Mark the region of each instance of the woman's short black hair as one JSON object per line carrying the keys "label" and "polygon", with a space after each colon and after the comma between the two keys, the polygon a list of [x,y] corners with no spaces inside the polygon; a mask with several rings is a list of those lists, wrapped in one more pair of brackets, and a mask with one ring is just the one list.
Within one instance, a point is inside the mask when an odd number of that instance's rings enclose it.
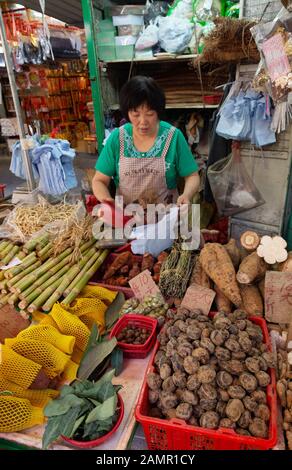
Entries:
{"label": "woman's short black hair", "polygon": [[129,120],[128,111],[136,109],[143,104],[147,104],[149,108],[156,111],[160,119],[162,118],[165,108],[165,96],[163,91],[151,77],[141,76],[135,76],[124,84],[120,93],[120,109],[125,118]]}

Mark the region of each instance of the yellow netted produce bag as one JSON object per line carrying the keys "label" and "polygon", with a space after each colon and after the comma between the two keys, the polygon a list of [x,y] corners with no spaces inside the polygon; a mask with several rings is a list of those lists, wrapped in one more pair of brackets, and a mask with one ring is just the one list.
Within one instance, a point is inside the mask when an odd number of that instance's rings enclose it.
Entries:
{"label": "yellow netted produce bag", "polygon": [[47,317],[47,314],[44,313],[37,310],[38,311],[36,311],[32,313],[31,313],[33,321],[37,322],[38,323],[39,323]]}
{"label": "yellow netted produce bag", "polygon": [[82,358],[84,352],[75,345],[72,356],[71,355],[71,360],[79,365]]}
{"label": "yellow netted produce bag", "polygon": [[77,316],[67,311],[59,303],[55,303],[53,307],[51,314],[55,322],[57,323],[59,331],[64,334],[69,335],[75,336],[76,340],[76,345],[83,351],[84,351],[88,342],[90,334],[90,330],[86,326]]}
{"label": "yellow netted produce bag", "polygon": [[75,380],[76,379],[79,365],[74,362],[70,360],[66,366],[62,375],[62,379],[65,381],[67,381],[71,382]]}
{"label": "yellow netted produce bag", "polygon": [[21,339],[15,338],[13,344],[11,344],[13,340],[6,340],[4,344],[8,343],[12,350],[26,358],[33,360],[37,363],[43,366],[45,372],[49,378],[53,378],[62,373],[66,366],[70,358],[70,357],[62,352],[52,345],[48,343],[41,341],[26,339]]}
{"label": "yellow netted produce bag", "polygon": [[50,313],[48,314],[44,316],[46,317],[42,319],[40,323],[42,325],[49,325],[55,327],[58,331],[59,329],[59,328],[57,324],[54,320]]}
{"label": "yellow netted produce bag", "polygon": [[101,286],[87,285],[81,292],[79,295],[80,298],[96,298],[106,302],[107,303],[112,303],[116,297],[118,292],[112,291]]}
{"label": "yellow netted produce bag", "polygon": [[17,336],[18,339],[32,339],[47,342],[51,344],[61,351],[71,355],[73,351],[76,339],[72,336],[62,335],[56,328],[49,325],[41,325],[35,325],[28,328],[20,332]]}
{"label": "yellow netted produce bag", "polygon": [[29,388],[34,381],[41,370],[41,365],[19,354],[13,350],[4,345],[0,345],[0,357],[2,357],[2,361],[0,365],[0,373],[2,376],[25,389]]}
{"label": "yellow netted produce bag", "polygon": [[19,386],[6,379],[0,375],[0,392],[8,391],[13,393],[13,395],[19,398],[23,398],[28,399],[33,406],[39,407],[43,408],[50,400],[58,397],[60,393],[56,390],[51,389],[35,390],[26,390]]}
{"label": "yellow netted produce bag", "polygon": [[43,424],[45,420],[43,413],[41,408],[33,407],[30,402],[26,399],[8,396],[0,396],[0,432],[4,432],[4,433],[20,431],[37,425]]}
{"label": "yellow netted produce bag", "polygon": [[67,311],[79,317],[85,315],[94,313],[96,320],[102,327],[105,323],[105,314],[107,307],[104,302],[98,299],[94,298],[77,298],[73,306],[72,307],[68,306],[63,306]]}

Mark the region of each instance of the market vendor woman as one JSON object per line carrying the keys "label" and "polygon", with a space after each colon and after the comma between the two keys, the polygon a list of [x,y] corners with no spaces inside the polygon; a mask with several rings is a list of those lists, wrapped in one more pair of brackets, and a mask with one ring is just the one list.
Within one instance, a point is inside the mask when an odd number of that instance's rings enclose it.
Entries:
{"label": "market vendor woman", "polygon": [[[96,163],[96,173],[93,179],[93,192],[100,202],[113,200],[108,189],[112,177],[116,185],[117,194],[123,196],[125,205],[152,196],[151,203],[166,203],[175,202],[179,205],[190,203],[199,186],[198,166],[181,131],[161,119],[165,109],[165,94],[151,77],[135,76],[123,86],[120,96],[120,109],[129,122],[123,126],[114,130],[108,139]],[[182,194],[178,197],[177,186],[178,177],[184,177],[184,189]]]}

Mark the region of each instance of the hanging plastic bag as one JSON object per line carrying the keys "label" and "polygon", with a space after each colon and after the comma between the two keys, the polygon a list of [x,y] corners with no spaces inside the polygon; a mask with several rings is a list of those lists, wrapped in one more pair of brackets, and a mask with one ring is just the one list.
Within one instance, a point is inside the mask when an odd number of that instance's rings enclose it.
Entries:
{"label": "hanging plastic bag", "polygon": [[166,51],[170,53],[180,53],[184,51],[188,45],[192,37],[193,30],[193,26],[188,19],[177,18],[173,15],[174,16],[165,17],[161,18],[159,22],[159,39],[161,47]]}
{"label": "hanging plastic bag", "polygon": [[207,173],[212,192],[217,205],[218,210],[221,215],[230,216],[256,207],[265,203],[265,202],[248,173],[240,157],[239,142],[234,142],[231,155],[215,163],[209,167]]}
{"label": "hanging plastic bag", "polygon": [[159,39],[158,36],[159,29],[157,25],[155,24],[150,24],[141,34],[138,39],[135,45],[135,49],[138,50],[142,50],[150,48],[157,44]]}

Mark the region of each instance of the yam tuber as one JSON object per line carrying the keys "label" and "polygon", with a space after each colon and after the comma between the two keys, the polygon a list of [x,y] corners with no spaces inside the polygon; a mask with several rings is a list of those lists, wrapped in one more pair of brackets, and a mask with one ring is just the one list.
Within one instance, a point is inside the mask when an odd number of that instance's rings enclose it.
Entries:
{"label": "yam tuber", "polygon": [[239,287],[237,283],[235,270],[230,257],[222,245],[215,243],[210,243],[205,245],[200,254],[200,262],[204,270],[222,292],[235,306],[240,307],[242,302]]}
{"label": "yam tuber", "polygon": [[255,280],[260,279],[264,276],[267,270],[267,266],[264,260],[258,256],[256,252],[255,252],[246,257],[241,263],[236,277],[238,282],[242,284],[252,284]]}
{"label": "yam tuber", "polygon": [[263,317],[263,303],[261,295],[259,290],[256,286],[252,285],[241,285],[240,290],[243,302],[243,308],[249,316],[256,316]]}
{"label": "yam tuber", "polygon": [[215,284],[214,289],[216,292],[215,302],[217,307],[217,311],[220,312],[231,313],[232,309],[232,304],[228,298],[221,292],[219,288],[218,288]]}
{"label": "yam tuber", "polygon": [[241,235],[240,240],[241,246],[246,250],[250,252],[255,251],[259,245],[260,243],[260,238],[258,234],[256,232],[252,231],[246,231]]}
{"label": "yam tuber", "polygon": [[239,249],[236,244],[236,242],[234,239],[230,239],[229,241],[224,247],[229,255],[235,268],[236,269],[237,269],[240,263],[241,259],[241,254]]}
{"label": "yam tuber", "polygon": [[292,252],[290,252],[289,251],[287,260],[282,263],[279,264],[278,269],[279,271],[284,272],[292,272]]}
{"label": "yam tuber", "polygon": [[265,299],[265,277],[258,283],[258,287],[264,301]]}
{"label": "yam tuber", "polygon": [[103,277],[104,281],[110,278],[118,271],[124,266],[131,263],[132,258],[132,254],[129,252],[125,252],[118,255],[113,262],[107,269]]}
{"label": "yam tuber", "polygon": [[139,264],[138,263],[134,263],[133,267],[132,268],[129,273],[129,280],[133,279],[135,276],[139,275],[141,271],[139,267]]}
{"label": "yam tuber", "polygon": [[211,287],[210,283],[210,279],[202,267],[201,263],[200,262],[199,257],[197,257],[194,262],[194,266],[190,280],[190,285],[193,284],[197,284],[199,285],[210,289]]}

